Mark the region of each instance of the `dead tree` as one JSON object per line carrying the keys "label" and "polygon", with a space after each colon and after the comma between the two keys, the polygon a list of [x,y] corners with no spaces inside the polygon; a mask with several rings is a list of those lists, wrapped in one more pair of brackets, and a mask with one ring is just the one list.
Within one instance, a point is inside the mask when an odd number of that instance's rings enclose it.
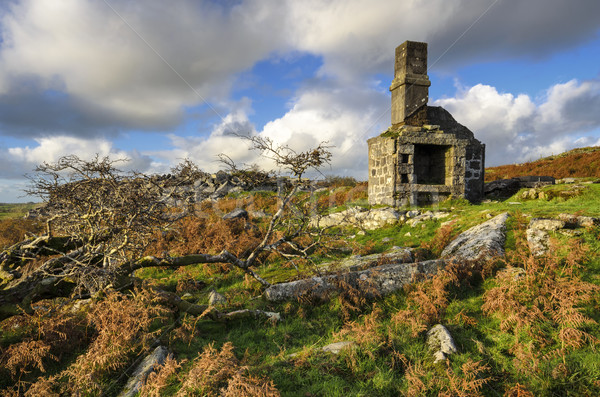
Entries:
{"label": "dead tree", "polygon": [[[309,227],[309,205],[297,202],[296,197],[303,184],[302,176],[308,168],[318,169],[329,162],[331,155],[325,143],[306,152],[297,153],[286,147],[277,147],[268,139],[256,136],[247,138],[255,149],[270,157],[293,176],[293,183],[286,189],[280,190],[278,210],[272,216],[261,241],[245,254],[238,256],[225,250],[215,255],[200,253],[177,257],[142,256],[152,234],[186,215],[192,204],[190,186],[200,171],[190,162],[186,161],[172,170],[172,174],[166,177],[150,176],[134,172],[125,173],[114,167],[118,161],[97,157],[89,162],[74,156],[63,157],[55,164],[44,163],[37,168],[29,194],[36,194],[46,200],[51,215],[47,221],[47,233],[43,236],[20,243],[0,254],[0,305],[5,312],[0,318],[12,314],[17,303],[26,307],[37,300],[48,297],[65,296],[87,297],[107,288],[123,289],[131,285],[133,272],[138,269],[161,266],[178,267],[204,263],[228,263],[246,272],[266,287],[271,285],[254,271],[263,253],[276,251],[288,258],[301,257],[307,258],[312,250],[323,242],[324,231]],[[28,262],[46,256],[51,257],[32,270],[25,270]],[[310,243],[302,245],[298,241],[299,236],[310,236]]]}

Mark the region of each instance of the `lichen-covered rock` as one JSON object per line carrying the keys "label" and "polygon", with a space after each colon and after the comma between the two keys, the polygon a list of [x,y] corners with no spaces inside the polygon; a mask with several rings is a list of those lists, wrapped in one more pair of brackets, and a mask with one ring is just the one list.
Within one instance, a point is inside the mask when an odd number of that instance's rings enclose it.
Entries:
{"label": "lichen-covered rock", "polygon": [[555,231],[561,229],[565,227],[565,221],[558,219],[534,218],[532,218],[528,226],[528,229],[547,231]]}
{"label": "lichen-covered rock", "polygon": [[356,343],[352,341],[342,341],[340,342],[336,342],[325,346],[321,349],[324,353],[325,352],[331,353],[336,355],[340,353],[341,351],[345,349],[350,348],[356,345]]}
{"label": "lichen-covered rock", "polygon": [[132,397],[138,394],[141,387],[148,376],[151,373],[155,370],[157,366],[162,365],[168,355],[168,351],[166,347],[162,346],[159,346],[141,362],[135,370],[132,376],[128,381],[125,387],[119,395],[118,397]]}
{"label": "lichen-covered rock", "polygon": [[226,214],[221,218],[225,220],[236,219],[247,219],[248,217],[248,213],[245,209],[238,208]]}
{"label": "lichen-covered rock", "polygon": [[434,351],[434,363],[437,363],[441,361],[445,361],[448,355],[458,352],[452,337],[446,327],[441,324],[437,324],[427,332],[427,344],[432,351]]}
{"label": "lichen-covered rock", "polygon": [[352,226],[362,228],[368,230],[374,230],[389,225],[397,223],[401,214],[394,209],[390,207],[367,210],[360,207],[351,207],[346,210],[311,220],[311,225],[320,227],[343,226]]}
{"label": "lichen-covered rock", "polygon": [[209,305],[212,306],[224,305],[227,304],[227,298],[221,294],[214,290],[212,290],[209,294]]}
{"label": "lichen-covered rock", "polygon": [[548,248],[549,234],[547,231],[540,229],[526,229],[526,237],[530,251],[534,256],[538,256],[542,255],[547,252]]}
{"label": "lichen-covered rock", "polygon": [[319,266],[319,270],[323,272],[346,269],[352,271],[357,271],[384,264],[390,264],[409,263],[414,261],[411,248],[395,247],[389,251],[384,253],[367,255],[363,256],[357,255],[338,261],[325,263]]}
{"label": "lichen-covered rock", "polygon": [[454,257],[469,260],[474,260],[482,258],[489,258],[499,256],[504,256],[504,245],[506,237],[506,222],[509,216],[508,213],[503,213],[479,225],[473,227],[462,233],[448,245],[445,248],[442,252],[441,257],[446,258]]}
{"label": "lichen-covered rock", "polygon": [[385,295],[399,290],[416,279],[423,277],[430,277],[446,265],[444,260],[431,260],[415,263],[388,264],[370,268],[365,270],[318,276],[306,279],[272,285],[264,291],[265,297],[271,301],[279,301],[306,296],[326,297],[327,293],[337,290],[340,285],[347,285],[367,291],[371,291],[372,295]]}

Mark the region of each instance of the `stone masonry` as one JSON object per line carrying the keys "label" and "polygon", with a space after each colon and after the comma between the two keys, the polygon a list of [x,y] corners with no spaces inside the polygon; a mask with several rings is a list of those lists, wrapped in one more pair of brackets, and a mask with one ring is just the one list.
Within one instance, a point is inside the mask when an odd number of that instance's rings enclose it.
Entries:
{"label": "stone masonry", "polygon": [[392,126],[381,135],[368,140],[369,154],[369,182],[368,191],[370,204],[384,204],[394,206],[433,204],[449,197],[465,198],[471,201],[480,201],[483,196],[485,145],[476,139],[471,131],[454,120],[450,113],[440,107],[427,106],[429,81],[427,74],[427,44],[408,41],[396,48],[395,69],[395,76],[390,88],[392,96]]}

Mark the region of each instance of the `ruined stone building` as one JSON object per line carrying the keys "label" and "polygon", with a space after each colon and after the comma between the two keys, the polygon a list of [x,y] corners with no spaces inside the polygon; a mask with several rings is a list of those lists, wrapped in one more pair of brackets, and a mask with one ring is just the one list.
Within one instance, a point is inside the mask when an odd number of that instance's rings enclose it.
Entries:
{"label": "ruined stone building", "polygon": [[370,204],[383,204],[395,206],[432,204],[450,197],[465,198],[471,201],[478,201],[483,197],[485,145],[476,139],[469,129],[455,121],[451,114],[441,107],[427,106],[430,82],[427,73],[427,43],[406,41],[395,50],[395,75],[390,88],[392,98],[391,117],[391,127],[380,135],[368,140],[369,166],[368,195]]}

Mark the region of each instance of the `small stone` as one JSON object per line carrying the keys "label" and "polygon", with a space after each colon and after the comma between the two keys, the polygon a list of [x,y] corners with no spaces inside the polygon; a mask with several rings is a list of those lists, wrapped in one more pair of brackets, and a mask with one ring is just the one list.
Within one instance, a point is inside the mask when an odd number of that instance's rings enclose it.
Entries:
{"label": "small stone", "polygon": [[381,241],[384,242],[388,242],[392,241],[392,238],[388,237],[383,238]]}
{"label": "small stone", "polygon": [[367,233],[365,231],[361,230],[357,232],[357,235],[363,236]]}
{"label": "small stone", "polygon": [[191,293],[187,292],[181,296],[181,300],[182,299],[187,301],[195,299],[194,298],[194,297]]}
{"label": "small stone", "polygon": [[557,219],[533,218],[535,219],[531,219],[529,224],[528,229],[532,229],[548,231],[555,231],[561,229],[565,227],[565,221]]}
{"label": "small stone", "polygon": [[209,305],[212,306],[222,305],[227,304],[227,300],[226,297],[221,294],[217,292],[213,289],[209,294]]}
{"label": "small stone", "polygon": [[578,226],[587,228],[592,227],[596,225],[600,225],[600,219],[586,216],[579,216],[577,219],[577,224]]}
{"label": "small stone", "polygon": [[264,211],[260,210],[257,210],[253,211],[249,211],[249,215],[253,218],[261,218],[269,216]]}
{"label": "small stone", "polygon": [[427,344],[430,349],[434,351],[434,363],[437,363],[446,359],[446,356],[457,352],[457,349],[452,337],[446,327],[441,324],[437,324],[427,332]]}
{"label": "small stone", "polygon": [[406,215],[407,218],[412,218],[417,216],[420,215],[420,211],[416,210],[411,210],[407,212]]}
{"label": "small stone", "polygon": [[413,235],[409,232],[407,232],[407,234],[406,232],[404,236],[409,237],[411,237]]}
{"label": "small stone", "polygon": [[150,354],[144,358],[144,359],[135,370],[132,376],[128,381],[125,387],[117,397],[133,397],[137,394],[150,373],[154,372],[157,366],[161,365],[167,357],[169,351],[163,346],[159,346]]}
{"label": "small stone", "polygon": [[543,255],[547,251],[548,247],[548,243],[549,235],[547,231],[538,229],[526,229],[526,236],[527,240],[531,253],[535,256]]}
{"label": "small stone", "polygon": [[248,217],[248,212],[245,210],[240,208],[232,211],[226,214],[221,218],[225,220],[232,219],[240,219],[244,218],[247,219]]}
{"label": "small stone", "polygon": [[538,198],[542,200],[547,200],[548,198],[548,197],[544,191],[540,191],[538,195]]}

